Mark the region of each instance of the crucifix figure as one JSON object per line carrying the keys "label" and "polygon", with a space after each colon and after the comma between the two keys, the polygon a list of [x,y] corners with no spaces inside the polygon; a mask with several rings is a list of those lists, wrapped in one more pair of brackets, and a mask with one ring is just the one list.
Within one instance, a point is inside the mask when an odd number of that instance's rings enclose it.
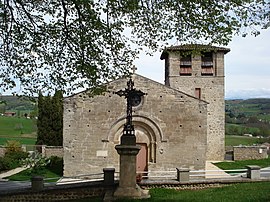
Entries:
{"label": "crucifix figure", "polygon": [[142,97],[140,96],[146,95],[143,92],[134,88],[134,83],[131,78],[130,78],[127,83],[127,88],[124,89],[126,90],[120,90],[114,93],[121,97],[124,96],[127,100],[127,108],[126,112],[127,114],[126,118],[126,122],[124,126],[123,134],[121,138],[121,144],[134,145],[136,145],[136,139],[135,134],[134,127],[132,123],[132,106],[133,106],[138,102],[136,101]]}

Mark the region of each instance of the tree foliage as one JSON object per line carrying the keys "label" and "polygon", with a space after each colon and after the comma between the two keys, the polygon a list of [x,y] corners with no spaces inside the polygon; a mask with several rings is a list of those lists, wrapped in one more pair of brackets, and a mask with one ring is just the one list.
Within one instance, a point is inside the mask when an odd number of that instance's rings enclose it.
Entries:
{"label": "tree foliage", "polygon": [[226,45],[234,34],[247,34],[250,30],[255,35],[259,34],[255,27],[262,27],[267,28],[269,24],[269,0],[225,0],[221,1],[209,0],[172,1],[162,0],[42,0],[0,0],[0,56],[1,60],[0,83],[2,91],[14,88],[20,84],[20,93],[36,93],[40,90],[49,91],[57,88],[69,93],[75,89],[95,86],[128,73],[129,68],[141,49],[146,47],[150,52],[164,46],[167,41],[173,39],[183,43],[205,42]]}
{"label": "tree foliage", "polygon": [[38,130],[37,135],[37,145],[61,146],[62,146],[63,138],[63,98],[62,91],[56,91],[53,97],[52,98],[49,94],[48,96],[43,96],[42,93],[39,93],[38,102],[38,115],[37,126]]}

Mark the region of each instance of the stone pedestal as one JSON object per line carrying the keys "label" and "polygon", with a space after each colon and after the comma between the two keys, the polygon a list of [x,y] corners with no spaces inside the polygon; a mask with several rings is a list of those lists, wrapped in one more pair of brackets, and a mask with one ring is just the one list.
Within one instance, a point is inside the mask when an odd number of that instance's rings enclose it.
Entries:
{"label": "stone pedestal", "polygon": [[180,182],[189,182],[190,176],[190,170],[187,168],[176,168],[177,170],[177,180]]}
{"label": "stone pedestal", "polygon": [[247,166],[246,166],[248,170],[247,173],[247,178],[254,179],[260,179],[260,167],[256,165],[249,165]]}
{"label": "stone pedestal", "polygon": [[103,184],[106,186],[113,186],[114,184],[114,178],[115,168],[104,168],[103,170],[104,176],[104,180]]}
{"label": "stone pedestal", "polygon": [[136,156],[140,150],[140,146],[134,145],[117,145],[115,148],[120,156],[120,173],[119,186],[116,190],[114,194],[115,199],[116,198],[129,198],[136,199],[149,198],[150,196],[148,192],[148,190],[143,190],[137,185],[136,180]]}
{"label": "stone pedestal", "polygon": [[33,176],[31,179],[31,186],[33,191],[40,191],[42,190],[44,185],[43,182],[43,177],[41,176]]}

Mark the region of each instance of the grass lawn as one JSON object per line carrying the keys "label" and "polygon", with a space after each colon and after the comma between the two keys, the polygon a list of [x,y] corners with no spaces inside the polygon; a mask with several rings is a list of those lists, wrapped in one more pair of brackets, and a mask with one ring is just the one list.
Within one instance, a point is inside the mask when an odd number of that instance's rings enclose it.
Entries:
{"label": "grass lawn", "polygon": [[226,135],[225,138],[225,145],[228,146],[239,146],[240,144],[245,145],[251,145],[261,143],[265,141],[262,139],[257,138],[253,137],[240,136],[236,136]]}
{"label": "grass lawn", "polygon": [[[61,158],[55,157],[51,157],[50,159],[50,163],[45,167],[41,170],[39,170],[38,174],[31,174],[28,169],[16,174],[9,177],[6,178],[13,181],[29,181],[31,180],[31,176],[36,175],[42,176],[46,179],[47,178],[59,178],[63,176],[63,159]],[[57,179],[49,182],[55,181],[59,180]]]}
{"label": "grass lawn", "polygon": [[[246,201],[253,202],[268,202],[270,198],[270,182],[261,182],[259,183],[245,183],[233,184],[218,188],[211,188],[199,190],[179,190],[158,188],[150,190],[151,198],[142,200],[127,200],[129,199],[121,200],[116,200],[119,202],[134,202],[138,201],[153,202],[171,202],[169,201],[178,202],[221,202],[248,202]],[[76,202],[95,202],[102,201],[102,199],[94,198],[87,198],[89,199],[74,200],[70,200]]]}
{"label": "grass lawn", "polygon": [[36,132],[36,127],[34,123],[34,120],[30,119],[23,118],[11,117],[0,116],[0,126],[1,124],[0,131],[0,136],[20,136],[23,134],[31,134]]}
{"label": "grass lawn", "polygon": [[14,140],[18,141],[22,144],[32,145],[35,144],[36,140],[36,130],[35,121],[30,119],[13,117],[8,117],[0,116],[0,145],[5,145],[8,139],[9,140]]}
{"label": "grass lawn", "polygon": [[[10,180],[13,181],[30,181],[31,177],[31,174],[27,171],[29,170],[25,170],[21,172],[16,174],[6,178]],[[58,178],[63,177],[59,175],[48,169],[45,169],[43,174],[38,174],[41,175],[45,178]],[[53,180],[56,181],[58,180]]]}
{"label": "grass lawn", "polygon": [[28,145],[35,145],[36,141],[36,138],[27,138],[19,137],[15,138],[1,137],[0,135],[0,145],[5,145],[8,140],[14,140],[20,142],[21,144]]}
{"label": "grass lawn", "polygon": [[270,157],[266,158],[268,159],[251,160],[245,160],[230,162],[223,162],[215,163],[213,164],[224,170],[237,169],[245,169],[247,165],[257,165],[261,167],[262,168],[266,167],[270,167]]}

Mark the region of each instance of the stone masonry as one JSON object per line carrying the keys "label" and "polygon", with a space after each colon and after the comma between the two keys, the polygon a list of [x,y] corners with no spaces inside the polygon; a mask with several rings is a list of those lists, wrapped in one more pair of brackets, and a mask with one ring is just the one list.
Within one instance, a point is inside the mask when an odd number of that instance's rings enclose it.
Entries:
{"label": "stone masonry", "polygon": [[[146,144],[147,148],[146,156],[147,164],[147,170],[175,170],[177,168],[204,169],[206,160],[207,136],[207,102],[196,98],[180,91],[151,80],[134,73],[133,78],[136,88],[148,94],[143,96],[139,105],[133,108],[133,121],[137,142]],[[126,100],[113,93],[126,87],[127,78],[123,78],[107,84],[107,91],[100,95],[92,96],[90,91],[82,92],[69,97],[65,98],[64,109],[64,132],[63,136],[64,158],[64,176],[73,176],[75,175],[102,172],[102,168],[109,168],[113,167],[119,172],[119,156],[115,148],[120,142],[126,115]]]}
{"label": "stone masonry", "polygon": [[268,158],[267,149],[267,147],[261,146],[234,146],[233,149],[234,156],[234,160],[242,160],[259,159],[263,159]]}
{"label": "stone masonry", "polygon": [[[161,54],[161,59],[165,59],[165,81],[166,85],[184,92],[190,95],[196,96],[195,93],[196,88],[200,90],[200,99],[204,100],[209,103],[207,109],[208,109],[207,126],[207,160],[224,160],[225,128],[225,112],[224,89],[224,55],[231,50],[226,48],[198,45],[184,45],[180,46],[169,47]],[[195,48],[197,52],[191,52],[191,75],[180,75],[181,53],[193,50]],[[206,52],[210,52],[212,57],[211,66],[212,75],[203,75],[202,55]]]}

